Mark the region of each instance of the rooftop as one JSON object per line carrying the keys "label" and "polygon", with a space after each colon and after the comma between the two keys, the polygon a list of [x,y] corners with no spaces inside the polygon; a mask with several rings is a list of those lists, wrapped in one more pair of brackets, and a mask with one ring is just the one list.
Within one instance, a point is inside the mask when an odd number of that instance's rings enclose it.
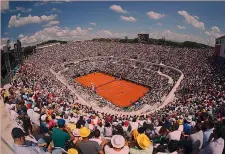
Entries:
{"label": "rooftop", "polygon": [[225,38],[225,35],[222,36],[218,38],[215,39],[218,40],[216,39],[221,39]]}

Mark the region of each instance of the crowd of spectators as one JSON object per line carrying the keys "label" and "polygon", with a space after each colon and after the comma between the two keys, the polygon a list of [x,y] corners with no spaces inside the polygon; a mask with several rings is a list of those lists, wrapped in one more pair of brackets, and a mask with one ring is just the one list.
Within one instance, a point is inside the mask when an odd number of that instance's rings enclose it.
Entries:
{"label": "crowd of spectators", "polygon": [[[85,154],[109,154],[113,153],[124,154],[187,154],[220,154],[224,153],[225,125],[225,87],[224,76],[214,71],[213,60],[213,51],[204,49],[172,48],[174,47],[139,44],[127,44],[85,41],[55,46],[37,51],[27,59],[17,72],[12,81],[9,90],[1,90],[5,105],[11,116],[18,123],[18,127],[12,129],[12,136],[14,140],[13,148],[16,154],[67,153],[74,154],[78,153]],[[151,114],[132,115],[115,114],[117,115],[97,111],[91,107],[79,104],[79,99],[59,81],[55,77],[49,70],[53,66],[60,64],[66,61],[73,61],[76,59],[95,56],[111,56],[127,58],[136,58],[141,61],[153,62],[157,63],[161,62],[165,65],[171,66],[180,69],[184,74],[184,78],[176,94],[175,100],[163,108]],[[32,142],[25,139],[29,135],[36,140]],[[166,69],[161,71],[170,74]],[[175,79],[176,75],[170,75]]]}

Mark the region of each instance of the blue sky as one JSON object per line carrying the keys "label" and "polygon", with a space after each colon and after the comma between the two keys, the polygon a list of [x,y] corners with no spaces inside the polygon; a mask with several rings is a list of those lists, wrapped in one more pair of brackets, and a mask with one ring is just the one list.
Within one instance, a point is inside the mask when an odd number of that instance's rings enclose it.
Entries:
{"label": "blue sky", "polygon": [[56,39],[69,41],[74,40],[78,40],[91,39],[95,37],[116,37],[123,38],[126,36],[132,38],[136,37],[137,33],[149,33],[151,38],[160,38],[164,36],[169,40],[182,41],[189,40],[207,44],[211,43],[213,46],[215,38],[225,34],[225,2],[150,2],[109,2],[105,1],[101,2],[33,2],[15,1],[9,2],[5,1],[1,9],[1,35],[2,45],[7,38],[13,41],[17,39],[21,39],[23,46],[32,45],[51,39]]}

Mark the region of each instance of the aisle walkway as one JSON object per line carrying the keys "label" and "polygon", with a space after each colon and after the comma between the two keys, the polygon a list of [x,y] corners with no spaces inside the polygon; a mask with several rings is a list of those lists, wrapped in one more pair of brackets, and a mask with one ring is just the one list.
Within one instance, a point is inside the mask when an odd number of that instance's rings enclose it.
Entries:
{"label": "aisle walkway", "polygon": [[[3,100],[1,97],[0,102],[0,110],[1,116],[0,120],[1,128],[0,127],[1,131],[1,153],[4,154],[10,154],[15,153],[12,150],[13,140],[11,136],[11,132],[12,128],[17,126],[16,122],[12,120],[11,121],[10,114],[6,108],[5,107],[4,102],[3,104]],[[2,88],[7,89],[11,86],[10,85],[6,85]]]}

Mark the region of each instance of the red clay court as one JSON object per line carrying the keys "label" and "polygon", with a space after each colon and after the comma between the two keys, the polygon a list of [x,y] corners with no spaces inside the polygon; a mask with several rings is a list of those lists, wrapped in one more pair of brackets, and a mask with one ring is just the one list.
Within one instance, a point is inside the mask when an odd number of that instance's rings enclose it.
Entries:
{"label": "red clay court", "polygon": [[118,106],[123,107],[127,107],[131,105],[135,102],[140,98],[146,94],[149,90],[148,88],[129,82],[125,80],[116,80],[116,78],[115,77],[98,72],[97,72],[79,77],[75,79],[76,81],[85,86],[90,88],[92,83],[94,86],[97,94],[113,103]]}

